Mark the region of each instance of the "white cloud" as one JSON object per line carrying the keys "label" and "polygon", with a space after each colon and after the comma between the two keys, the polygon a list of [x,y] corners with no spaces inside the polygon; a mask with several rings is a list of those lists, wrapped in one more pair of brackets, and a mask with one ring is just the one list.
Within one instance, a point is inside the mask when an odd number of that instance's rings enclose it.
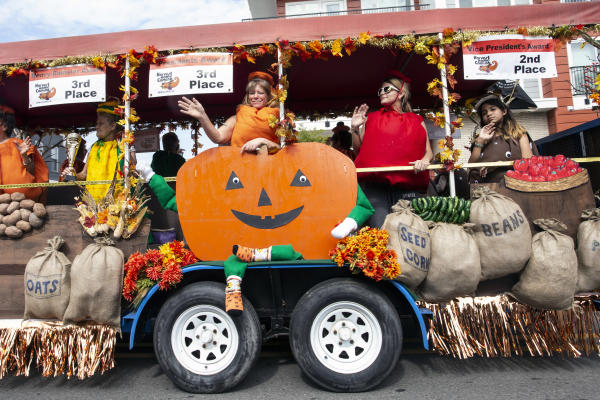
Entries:
{"label": "white cloud", "polygon": [[243,0],[178,0],[174,1],[156,0],[21,0],[17,1],[0,1],[0,42],[6,42],[112,32],[133,30],[234,22],[250,17],[247,1]]}

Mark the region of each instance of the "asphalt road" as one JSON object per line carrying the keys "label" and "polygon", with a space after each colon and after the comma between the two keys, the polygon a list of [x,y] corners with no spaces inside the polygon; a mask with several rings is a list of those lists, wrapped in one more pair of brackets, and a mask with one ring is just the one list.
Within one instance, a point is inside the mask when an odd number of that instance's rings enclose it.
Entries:
{"label": "asphalt road", "polygon": [[[413,346],[405,350],[395,371],[378,389],[367,393],[341,394],[323,391],[304,376],[292,356],[286,341],[264,346],[259,362],[242,384],[230,393],[211,395],[211,399],[298,399],[315,400],[338,399],[404,399],[451,400],[490,399],[595,400],[600,398],[600,381],[597,376],[600,369],[600,357],[596,356],[576,359],[516,357],[508,359],[482,359],[458,360],[424,352]],[[62,378],[45,378],[35,375],[28,377],[6,377],[0,381],[0,399],[62,399],[182,399],[206,397],[181,391],[164,375],[147,344],[131,354],[124,348],[119,348],[116,361],[117,367],[104,375],[81,381]]]}

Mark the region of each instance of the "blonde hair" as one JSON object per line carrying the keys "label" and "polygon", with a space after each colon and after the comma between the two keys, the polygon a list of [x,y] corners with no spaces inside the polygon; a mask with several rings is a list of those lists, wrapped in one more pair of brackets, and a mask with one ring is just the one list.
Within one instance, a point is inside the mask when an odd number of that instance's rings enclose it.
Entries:
{"label": "blonde hair", "polygon": [[389,77],[384,80],[383,83],[388,83],[396,87],[399,91],[401,90],[403,95],[401,101],[401,108],[402,112],[413,112],[412,108],[409,102],[411,95],[410,88],[410,84],[395,77]]}
{"label": "blonde hair", "polygon": [[250,106],[249,93],[254,90],[257,86],[264,90],[267,94],[267,107],[278,107],[279,103],[277,99],[274,95],[272,86],[269,82],[263,79],[258,78],[254,78],[247,83],[245,91],[245,95],[241,104]]}

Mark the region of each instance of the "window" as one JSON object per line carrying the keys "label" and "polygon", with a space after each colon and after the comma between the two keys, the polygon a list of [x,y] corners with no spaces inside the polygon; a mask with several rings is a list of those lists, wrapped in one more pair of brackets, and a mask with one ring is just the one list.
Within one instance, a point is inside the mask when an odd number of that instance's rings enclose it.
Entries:
{"label": "window", "polygon": [[60,172],[58,171],[59,163],[59,150],[57,147],[53,147],[50,152],[50,161],[51,162],[47,163],[50,170],[54,172]]}
{"label": "window", "polygon": [[337,15],[341,15],[345,14],[346,8],[346,4],[345,0],[313,0],[309,1],[301,1],[285,3],[285,12],[287,17],[308,17],[313,16],[316,14]]}
{"label": "window", "polygon": [[[414,7],[414,0],[361,0],[361,8],[364,10],[363,13],[391,12],[394,12],[412,10]],[[423,1],[424,4],[428,1]]]}
{"label": "window", "polygon": [[445,1],[446,8],[454,8],[458,7],[460,8],[483,7],[506,6],[517,5],[528,5],[532,4],[532,0],[442,0],[442,5]]}
{"label": "window", "polygon": [[530,98],[537,99],[542,97],[540,79],[520,79],[520,85]]}
{"label": "window", "polygon": [[595,77],[600,71],[600,57],[598,49],[588,44],[582,47],[581,46],[582,42],[580,41],[570,43],[569,49],[570,57],[570,72],[572,89],[573,95],[580,95],[587,96],[590,90],[589,86],[593,83]]}

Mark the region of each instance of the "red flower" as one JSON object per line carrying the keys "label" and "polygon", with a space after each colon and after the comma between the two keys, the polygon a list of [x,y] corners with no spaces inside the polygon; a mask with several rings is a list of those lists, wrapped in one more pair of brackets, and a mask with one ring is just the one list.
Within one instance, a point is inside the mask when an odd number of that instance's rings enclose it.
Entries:
{"label": "red flower", "polygon": [[85,220],[83,225],[87,228],[90,228],[94,226],[96,221],[95,215],[94,217],[93,215],[90,217],[85,217]]}

